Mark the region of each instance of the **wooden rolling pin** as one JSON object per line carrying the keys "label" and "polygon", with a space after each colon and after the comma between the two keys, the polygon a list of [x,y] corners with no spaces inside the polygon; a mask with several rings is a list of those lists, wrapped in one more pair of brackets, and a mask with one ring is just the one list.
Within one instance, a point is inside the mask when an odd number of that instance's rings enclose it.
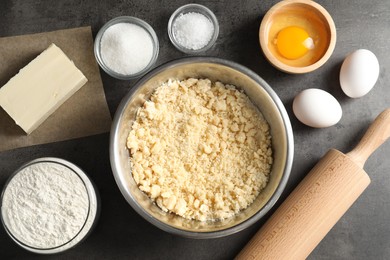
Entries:
{"label": "wooden rolling pin", "polygon": [[366,172],[362,169],[366,160],[390,135],[390,107],[379,115],[371,125],[359,143],[351,152],[344,154],[336,150],[332,149],[325,155],[294,190],[238,255],[235,259],[270,259],[274,260],[281,259],[305,259],[320,242],[330,230],[366,188],[370,184],[370,179]]}

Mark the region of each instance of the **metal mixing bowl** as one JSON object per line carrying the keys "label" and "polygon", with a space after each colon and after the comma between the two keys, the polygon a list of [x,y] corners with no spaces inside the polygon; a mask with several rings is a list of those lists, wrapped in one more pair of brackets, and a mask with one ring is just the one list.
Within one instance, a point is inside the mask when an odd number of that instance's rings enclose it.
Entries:
{"label": "metal mixing bowl", "polygon": [[[163,230],[175,234],[192,238],[214,238],[229,235],[245,229],[260,219],[268,212],[278,199],[284,189],[289,176],[292,164],[294,147],[292,129],[288,115],[281,101],[268,84],[255,73],[243,66],[233,62],[217,58],[205,57],[190,57],[169,62],[151,71],[136,83],[122,100],[114,117],[110,138],[110,160],[114,176],[118,186],[124,197],[133,208],[137,212],[148,221]],[[274,160],[268,184],[253,203],[249,207],[233,217],[220,221],[211,221],[203,222],[185,219],[177,215],[164,212],[156,205],[137,186],[131,174],[129,152],[126,147],[127,138],[136,115],[137,110],[150,96],[156,88],[169,79],[185,79],[190,77],[201,78],[208,78],[213,81],[220,81],[227,84],[232,84],[245,91],[251,100],[260,110],[270,125]]]}

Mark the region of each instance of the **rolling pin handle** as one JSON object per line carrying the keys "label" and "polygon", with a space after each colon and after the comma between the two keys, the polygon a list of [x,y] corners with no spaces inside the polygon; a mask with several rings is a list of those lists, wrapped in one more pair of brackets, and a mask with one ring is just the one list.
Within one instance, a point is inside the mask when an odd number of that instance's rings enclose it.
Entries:
{"label": "rolling pin handle", "polygon": [[374,121],[370,126],[356,147],[351,151],[347,155],[356,163],[363,168],[364,165],[369,156],[381,145],[390,137],[390,108],[388,108],[378,115]]}

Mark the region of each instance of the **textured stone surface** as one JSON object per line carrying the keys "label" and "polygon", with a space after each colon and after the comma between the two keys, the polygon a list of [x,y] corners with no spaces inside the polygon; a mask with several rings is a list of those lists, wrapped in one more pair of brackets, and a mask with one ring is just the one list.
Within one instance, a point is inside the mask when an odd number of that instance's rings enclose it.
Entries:
{"label": "textured stone surface", "polygon": [[[302,75],[290,75],[277,71],[266,61],[259,48],[257,32],[262,18],[266,12],[276,1],[198,1],[214,11],[220,23],[220,33],[216,46],[206,54],[236,61],[250,68],[266,80],[279,95],[286,107],[291,119],[295,136],[295,158],[290,180],[279,204],[330,147],[346,152],[353,148],[373,118],[385,108],[390,106],[390,60],[389,56],[390,22],[390,1],[377,0],[337,1],[319,1],[332,15],[336,24],[338,37],[335,51],[330,60],[321,68],[313,73]],[[54,156],[66,159],[78,165],[86,171],[96,183],[101,195],[102,203],[101,217],[95,230],[83,244],[61,255],[41,257],[51,259],[232,259],[262,224],[263,220],[246,230],[228,237],[209,240],[192,240],[170,235],[154,227],[142,218],[126,203],[115,183],[111,172],[108,155],[108,133],[81,139],[19,149],[0,153],[0,189],[9,175],[22,164],[37,157]],[[116,16],[129,15],[144,19],[153,26],[160,40],[160,53],[157,65],[183,56],[169,41],[166,28],[171,12],[188,2],[176,0],[168,1],[115,0],[111,1],[63,0],[56,1],[18,0],[0,0],[0,37],[18,35],[91,25],[94,35],[105,22]],[[377,150],[367,161],[365,168],[373,181],[369,187],[311,254],[310,259],[390,259],[390,175],[390,141]],[[337,125],[326,129],[312,129],[298,122],[291,110],[292,100],[300,91],[310,87],[320,88],[329,92],[339,100],[343,109],[343,117]],[[348,53],[359,48],[368,48],[377,55],[381,67],[379,80],[369,94],[359,99],[350,99],[343,94],[338,82],[341,63]],[[135,82],[115,80],[101,71],[108,103],[112,114],[122,98]],[[18,247],[6,234],[0,226],[0,259],[24,259],[37,257]]]}

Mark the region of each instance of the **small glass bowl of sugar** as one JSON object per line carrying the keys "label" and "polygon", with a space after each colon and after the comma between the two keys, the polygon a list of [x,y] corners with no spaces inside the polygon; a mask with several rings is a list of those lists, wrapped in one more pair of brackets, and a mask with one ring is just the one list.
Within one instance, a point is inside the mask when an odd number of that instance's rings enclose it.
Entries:
{"label": "small glass bowl of sugar", "polygon": [[142,76],[144,74],[152,68],[156,61],[159,53],[159,42],[156,34],[152,27],[147,23],[139,18],[128,16],[120,16],[108,21],[99,31],[95,39],[94,46],[94,51],[97,62],[106,73],[115,78],[123,80],[128,80]]}
{"label": "small glass bowl of sugar", "polygon": [[219,26],[217,18],[212,11],[203,5],[195,4],[187,4],[179,8],[172,14],[168,23],[168,35],[173,45],[179,50],[188,54],[198,54],[203,53],[210,49],[215,43],[219,34]]}

